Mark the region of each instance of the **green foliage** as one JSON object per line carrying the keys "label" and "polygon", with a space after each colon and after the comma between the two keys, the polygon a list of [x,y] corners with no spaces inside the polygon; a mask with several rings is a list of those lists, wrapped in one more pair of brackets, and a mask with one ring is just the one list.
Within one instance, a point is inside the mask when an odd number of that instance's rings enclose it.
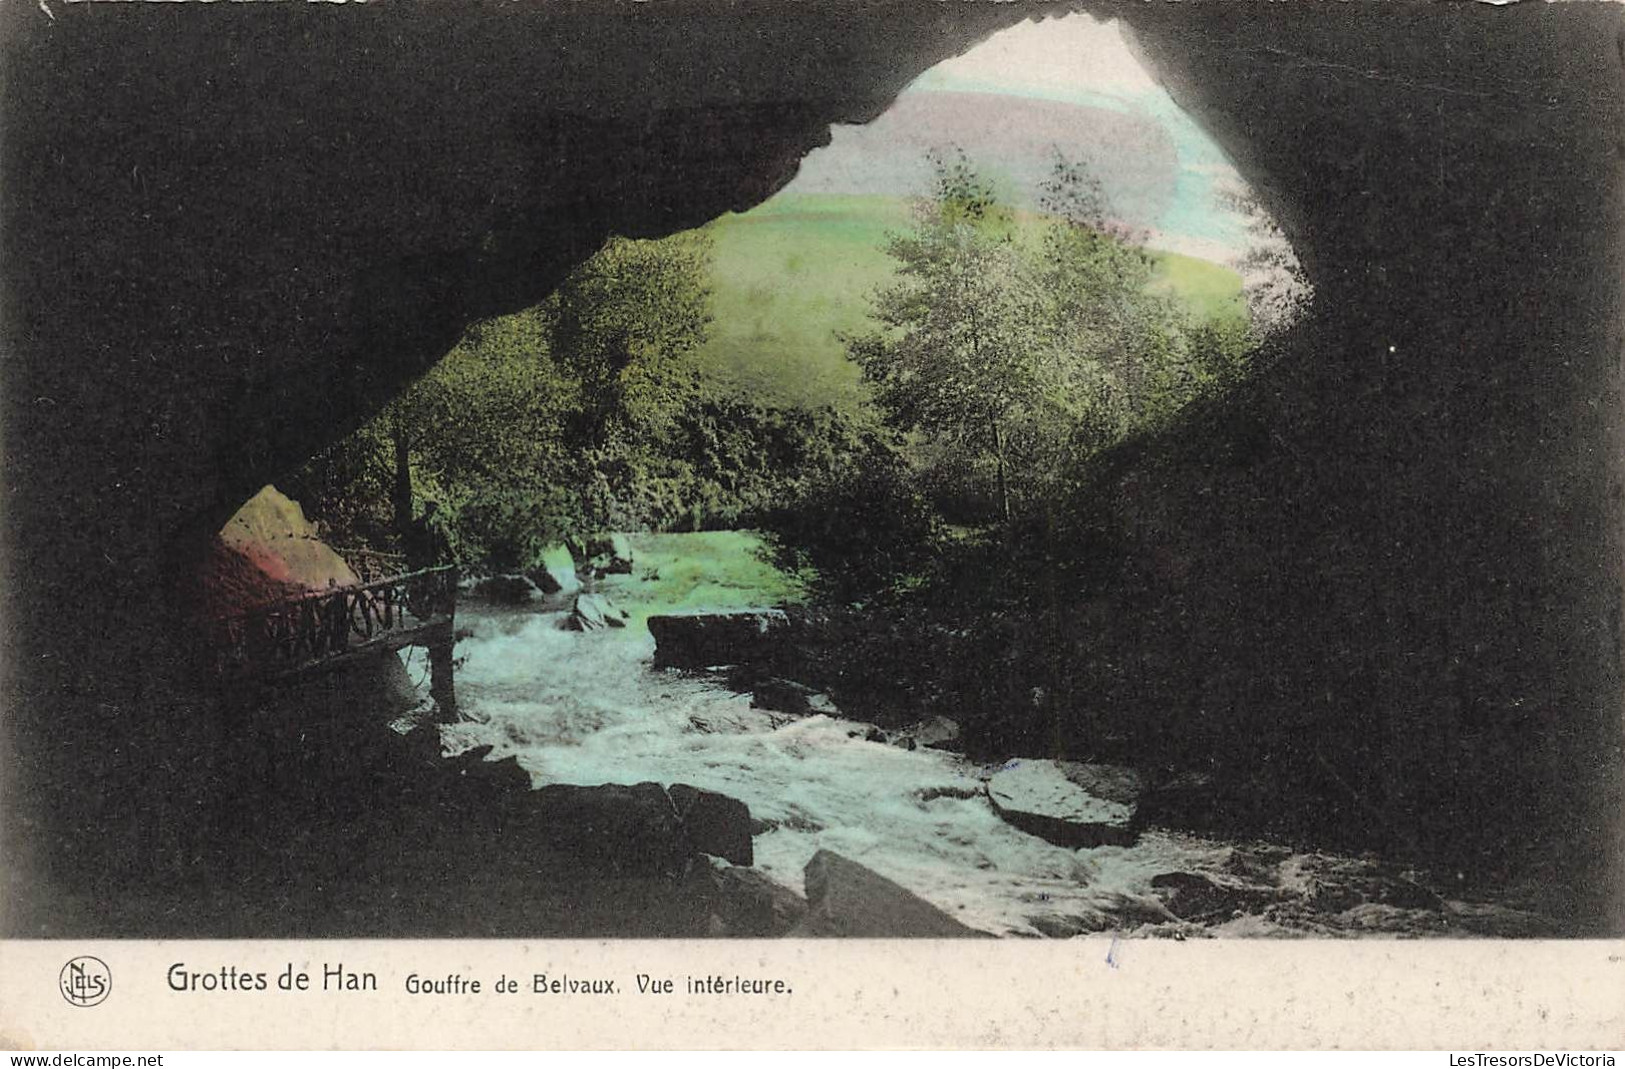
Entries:
{"label": "green foliage", "polygon": [[850,603],[898,593],[917,585],[929,574],[945,531],[938,513],[922,492],[902,455],[882,433],[865,433],[844,462],[807,478],[764,518],[764,525],[775,535],[781,566],[808,576],[816,593],[835,602]]}
{"label": "green foliage", "polygon": [[565,415],[561,439],[575,462],[570,471],[554,470],[551,477],[575,488],[581,530],[634,530],[669,526],[687,511],[685,474],[671,447],[679,432],[678,417],[694,408],[704,389],[692,355],[704,342],[711,319],[708,274],[712,243],[704,233],[687,233],[656,242],[612,238],[596,255],[576,269],[538,311],[546,325],[552,363],[575,385],[574,402]]}
{"label": "green foliage", "polygon": [[405,519],[430,498],[442,505],[459,558],[500,571],[532,567],[548,545],[610,526],[638,526],[647,515],[673,510],[643,478],[660,441],[696,395],[696,376],[687,359],[703,338],[709,317],[704,272],[709,242],[694,234],[658,243],[612,239],[536,308],[474,325],[451,353],[360,431],[308,465],[300,478],[319,515],[344,538],[390,545]]}
{"label": "green foliage", "polygon": [[1005,522],[1063,491],[1090,457],[1123,438],[1160,425],[1191,400],[1233,384],[1245,372],[1250,346],[1244,322],[1233,316],[1193,324],[1177,302],[1153,284],[1158,264],[1138,235],[1114,222],[1099,184],[1083,167],[1059,157],[1041,192],[1042,225],[1023,225],[963,156],[933,158],[937,179],[934,195],[919,204],[912,229],[892,237],[886,249],[897,266],[897,281],[873,294],[870,330],[844,337],[846,348],[892,427],[915,435],[914,465],[937,500],[967,519],[978,496],[990,504],[983,517]]}
{"label": "green foliage", "polygon": [[[1168,263],[1113,223],[1097,184],[1081,169],[1058,159],[1039,217],[1017,212],[963,155],[936,157],[937,189],[914,207],[911,225],[862,258],[845,259],[847,246],[875,241],[888,214],[830,227],[829,212],[812,212],[794,248],[771,240],[772,255],[800,260],[808,314],[828,324],[843,285],[876,284],[868,321],[840,341],[864,387],[824,392],[831,404],[795,403],[784,390],[744,390],[705,362],[713,324],[713,240],[708,230],[653,242],[613,238],[536,308],[474,325],[455,349],[372,422],[305,468],[294,491],[343,541],[390,545],[402,519],[436,499],[461,560],[504,572],[533,566],[547,546],[609,530],[713,530],[768,524],[798,563],[826,573],[825,587],[848,599],[919,583],[943,543],[944,517],[975,526],[1033,511],[1042,500],[1069,491],[1088,458],[1125,436],[1158,424],[1193,397],[1228,387],[1246,373],[1253,339],[1239,312],[1190,324],[1165,283]],[[738,302],[738,287],[768,250],[729,266],[729,316],[776,306],[766,298]]]}
{"label": "green foliage", "polygon": [[857,420],[833,408],[812,409],[771,405],[735,394],[719,392],[706,396],[679,417],[679,434],[672,449],[689,481],[690,529],[722,529],[755,523],[785,500],[799,495],[806,486],[827,478],[851,463],[861,434]]}
{"label": "green foliage", "polygon": [[569,443],[585,449],[605,449],[616,432],[658,433],[668,428],[674,413],[694,397],[699,379],[689,355],[704,341],[711,318],[707,278],[711,241],[704,233],[691,232],[656,242],[611,238],[600,251],[572,272],[541,308],[553,361],[577,386],[577,403],[568,425]]}
{"label": "green foliage", "polygon": [[653,242],[614,239],[570,275],[549,300],[524,312],[473,325],[453,352],[361,429],[300,472],[297,490],[342,542],[394,545],[403,517],[418,513],[426,499],[438,501],[459,559],[486,570],[513,571],[533,567],[550,545],[607,531],[723,528],[754,522],[782,500],[845,464],[858,433],[851,414],[755,402],[700,374],[695,356],[710,323],[707,266],[711,242],[701,233]]}
{"label": "green foliage", "polygon": [[847,339],[848,350],[890,423],[901,430],[919,430],[935,441],[952,443],[967,456],[991,458],[997,472],[1001,514],[1008,519],[1010,507],[1008,476],[1012,424],[1027,417],[1040,399],[1044,375],[1037,332],[1043,312],[1011,214],[961,156],[954,159],[933,158],[937,176],[936,195],[919,203],[913,230],[893,236],[887,250],[899,265],[899,281],[874,295],[872,316],[879,329]]}
{"label": "green foliage", "polygon": [[1258,337],[1255,327],[1242,318],[1231,316],[1204,320],[1188,328],[1187,339],[1193,367],[1200,389],[1208,393],[1222,393],[1239,384],[1253,368],[1257,357]]}
{"label": "green foliage", "polygon": [[[725,216],[704,228],[715,242],[711,272],[714,321],[695,361],[705,375],[774,404],[817,408],[830,405],[855,413],[866,395],[856,365],[847,359],[839,337],[864,333],[873,326],[866,317],[870,294],[897,281],[897,263],[886,254],[889,233],[910,227],[914,213],[909,199],[890,196],[782,193],[747,213]],[[1149,250],[1154,269],[1149,288],[1175,302],[1193,317],[1246,317],[1239,276],[1229,266],[1161,250]],[[1038,241],[1047,221],[1024,211],[1015,218],[1027,241]]]}
{"label": "green foliage", "polygon": [[457,557],[494,572],[517,572],[538,566],[549,548],[558,545],[582,526],[579,522],[580,505],[567,488],[539,484],[522,474],[523,482],[492,483],[469,492],[452,514],[451,528]]}

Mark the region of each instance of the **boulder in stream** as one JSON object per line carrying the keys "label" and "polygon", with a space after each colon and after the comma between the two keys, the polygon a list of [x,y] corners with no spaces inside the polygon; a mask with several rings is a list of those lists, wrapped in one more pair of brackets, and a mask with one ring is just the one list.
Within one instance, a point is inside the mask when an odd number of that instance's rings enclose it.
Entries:
{"label": "boulder in stream", "polygon": [[584,631],[595,631],[610,628],[625,628],[625,616],[603,595],[583,593],[576,596],[572,610],[561,625],[565,630]]}
{"label": "boulder in stream", "polygon": [[682,824],[689,842],[696,850],[722,858],[736,865],[748,866],[753,864],[752,821],[748,806],[739,800],[718,793],[679,783],[670,786],[667,792]]}
{"label": "boulder in stream", "polygon": [[533,841],[584,862],[596,870],[632,874],[676,874],[684,870],[692,854],[677,813],[663,786],[647,781],[634,785],[605,784],[596,786],[546,785],[529,793],[529,803],[511,817],[508,831],[516,842]]}
{"label": "boulder in stream", "polygon": [[544,595],[572,595],[579,591],[581,585],[574,560],[567,547],[561,545],[546,549],[539,565],[527,574]]}
{"label": "boulder in stream", "polygon": [[1055,844],[1072,848],[1132,844],[1138,837],[1137,810],[1143,784],[1137,772],[1121,766],[1047,760],[1023,759],[1010,763],[988,779],[987,792],[994,809],[1007,823]]}
{"label": "boulder in stream", "polygon": [[833,852],[820,849],[804,869],[808,913],[787,935],[809,937],[903,938],[947,938],[988,937],[987,933],[968,927],[934,905],[858,863]]}
{"label": "boulder in stream", "polygon": [[655,666],[698,669],[731,664],[758,663],[769,659],[788,630],[788,615],[780,609],[750,609],[719,612],[699,612],[664,614],[648,617],[648,627],[656,643]]}
{"label": "boulder in stream", "polygon": [[522,575],[495,575],[479,580],[470,592],[474,596],[498,604],[516,606],[526,605],[541,600],[542,592],[530,578]]}
{"label": "boulder in stream", "polygon": [[490,790],[500,794],[524,794],[532,789],[531,775],[519,765],[517,758],[511,755],[496,761],[487,759],[494,748],[488,744],[444,760],[443,767],[450,773],[470,781],[476,781]]}
{"label": "boulder in stream", "polygon": [[[700,852],[740,865],[752,864],[751,818],[746,804],[724,795],[682,784],[666,788],[657,783],[583,785],[551,784],[530,790],[530,778],[511,757],[498,762],[485,761],[492,748],[486,745],[454,758],[460,787],[481,786],[490,788],[475,800],[501,809],[497,822],[510,841],[567,856],[594,872],[634,876],[670,876],[689,871]],[[502,792],[494,802],[490,796],[493,790]]]}
{"label": "boulder in stream", "polygon": [[813,688],[791,680],[774,677],[763,680],[752,687],[752,707],[787,714],[794,717],[804,717],[820,713],[828,715],[838,715],[838,711],[829,697]]}
{"label": "boulder in stream", "polygon": [[1275,889],[1247,885],[1235,880],[1223,882],[1204,873],[1168,872],[1152,877],[1149,885],[1172,913],[1184,920],[1208,923],[1227,921],[1235,915],[1258,912],[1282,897]]}
{"label": "boulder in stream", "polygon": [[791,889],[784,887],[753,868],[727,868],[716,874],[723,905],[723,918],[730,936],[750,938],[777,938],[791,932],[807,913],[807,903]]}
{"label": "boulder in stream", "polygon": [[892,737],[891,743],[911,750],[917,747],[952,749],[958,744],[961,732],[959,724],[948,717],[937,715],[918,722]]}
{"label": "boulder in stream", "polygon": [[608,534],[588,540],[583,547],[584,562],[592,575],[599,577],[618,574],[632,574],[634,559],[629,540],[622,534]]}

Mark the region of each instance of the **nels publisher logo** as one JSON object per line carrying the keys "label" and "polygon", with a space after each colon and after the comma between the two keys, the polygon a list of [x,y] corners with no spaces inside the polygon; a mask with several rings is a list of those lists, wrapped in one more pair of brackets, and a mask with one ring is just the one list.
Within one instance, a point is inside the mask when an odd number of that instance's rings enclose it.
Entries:
{"label": "nels publisher logo", "polygon": [[68,961],[60,972],[59,987],[65,999],[72,1005],[85,1007],[97,1005],[106,999],[111,989],[111,975],[108,966],[98,958],[91,956],[78,956]]}

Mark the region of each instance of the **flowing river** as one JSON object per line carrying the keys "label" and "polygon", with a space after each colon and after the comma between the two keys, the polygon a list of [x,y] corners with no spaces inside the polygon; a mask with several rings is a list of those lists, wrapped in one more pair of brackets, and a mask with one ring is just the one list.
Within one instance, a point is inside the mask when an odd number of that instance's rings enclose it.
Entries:
{"label": "flowing river", "polygon": [[[797,720],[751,708],[751,698],[700,677],[652,668],[654,641],[641,621],[655,611],[764,605],[784,592],[783,577],[750,557],[747,537],[730,535],[653,536],[636,540],[638,574],[612,578],[599,589],[631,614],[626,628],[584,632],[561,630],[564,612],[464,605],[458,623],[472,633],[457,646],[459,703],[478,721],[446,726],[443,737],[452,752],[492,744],[492,760],[514,754],[536,783],[687,783],[741,799],[761,825],[754,840],[757,870],[799,892],[804,864],[821,848],[838,852],[888,877],[973,927],[1003,935],[1127,930],[1182,936],[1193,934],[1513,934],[1507,927],[1541,927],[1541,919],[1516,909],[1450,900],[1416,886],[1421,903],[1379,892],[1368,862],[1148,829],[1134,846],[1063,849],[1001,821],[980,791],[988,771],[955,754],[864,741],[868,725],[821,714]],[[1236,895],[1237,908],[1193,926],[1172,915],[1151,881],[1166,873],[1195,874]],[[1366,887],[1333,902],[1327,890]],[[727,573],[719,582],[703,578],[706,569]]]}

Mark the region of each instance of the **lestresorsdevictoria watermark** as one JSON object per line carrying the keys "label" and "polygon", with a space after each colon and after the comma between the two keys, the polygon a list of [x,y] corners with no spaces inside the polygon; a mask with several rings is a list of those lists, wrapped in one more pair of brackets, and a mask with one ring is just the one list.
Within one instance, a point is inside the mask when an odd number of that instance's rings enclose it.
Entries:
{"label": "lestresorsdevictoria watermark", "polygon": [[1613,1067],[1617,1064],[1614,1055],[1609,1053],[1575,1053],[1571,1052],[1549,1053],[1492,1054],[1480,1052],[1470,1054],[1454,1053],[1449,1054],[1449,1065],[1453,1067],[1473,1067],[1477,1069],[1577,1069],[1581,1067]]}

